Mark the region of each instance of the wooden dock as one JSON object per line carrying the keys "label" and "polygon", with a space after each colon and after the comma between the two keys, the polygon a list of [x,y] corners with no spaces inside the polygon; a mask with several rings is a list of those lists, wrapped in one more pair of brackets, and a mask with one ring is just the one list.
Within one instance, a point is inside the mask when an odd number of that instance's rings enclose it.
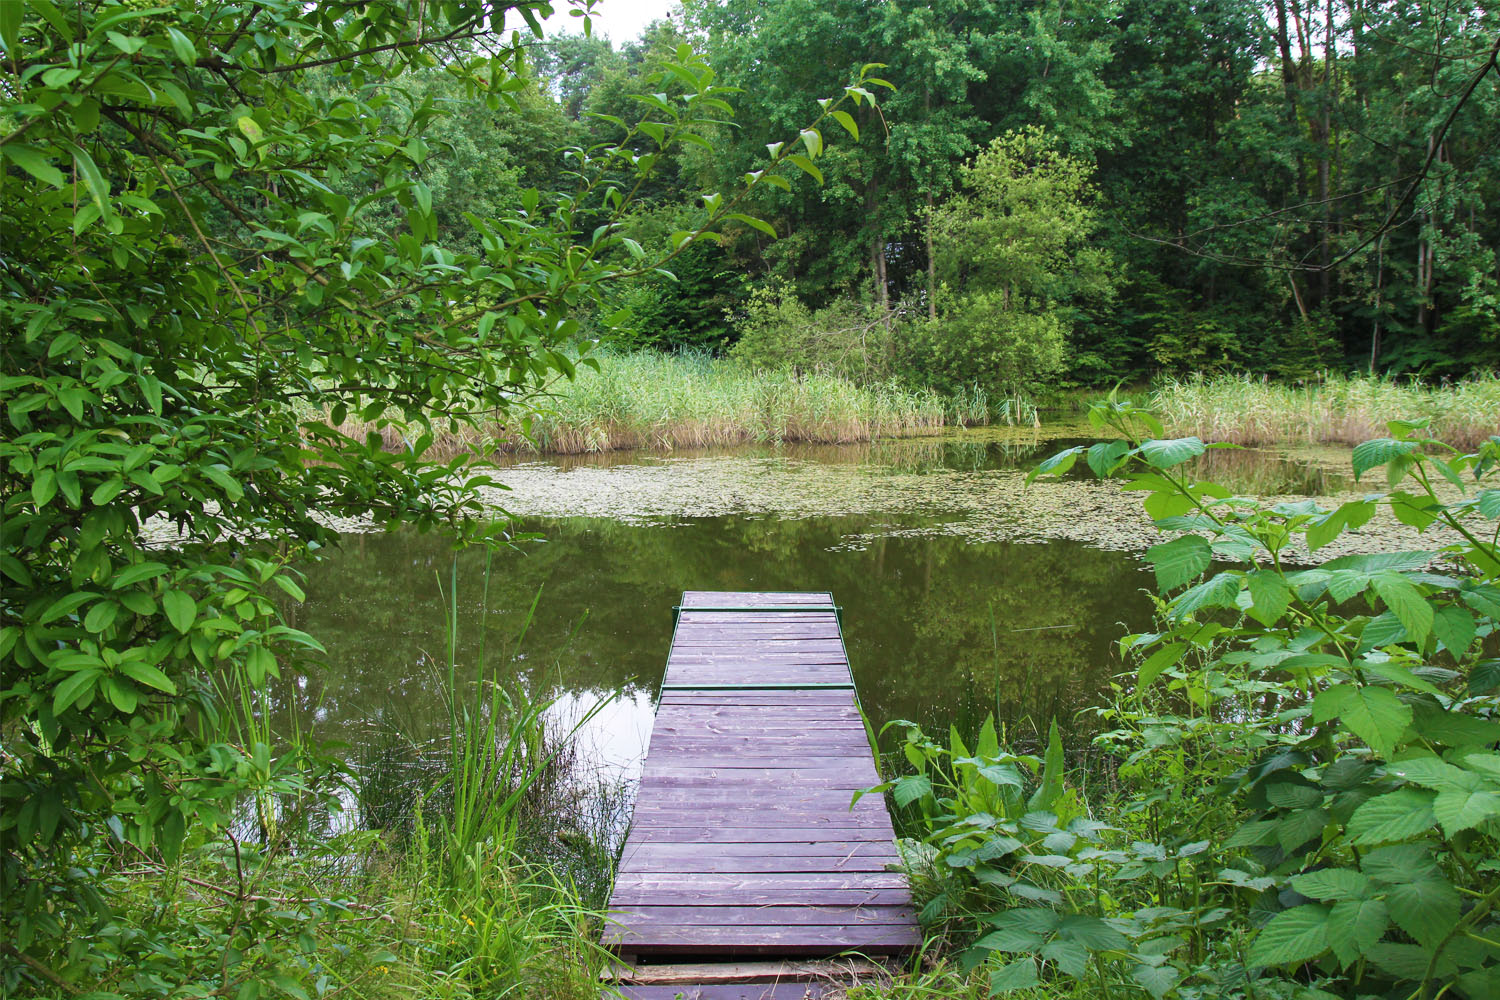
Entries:
{"label": "wooden dock", "polygon": [[[836,608],[829,593],[687,592],[680,608],[635,811],[610,903],[611,921],[604,941],[625,959],[649,962],[828,956],[848,951],[871,955],[905,952],[921,941],[905,877],[897,871],[893,829],[882,795],[866,795],[851,809],[852,792],[879,783],[873,755],[857,705]],[[678,985],[625,986],[626,996],[780,997],[783,986]]]}

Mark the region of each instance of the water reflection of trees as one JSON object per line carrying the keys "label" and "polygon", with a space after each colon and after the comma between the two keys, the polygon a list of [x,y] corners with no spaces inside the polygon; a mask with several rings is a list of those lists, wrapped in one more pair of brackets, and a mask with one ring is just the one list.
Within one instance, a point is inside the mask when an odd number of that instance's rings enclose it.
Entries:
{"label": "water reflection of trees", "polygon": [[[506,647],[540,588],[542,596],[521,656],[503,672],[528,697],[546,699],[568,691],[651,687],[660,676],[672,626],[671,609],[684,589],[830,589],[845,609],[845,634],[862,701],[874,722],[906,717],[943,725],[994,710],[1020,734],[1055,717],[1068,726],[1075,711],[1095,703],[1117,665],[1111,646],[1121,621],[1144,628],[1151,608],[1139,590],[1146,582],[1133,558],[1066,542],[973,544],[950,536],[875,538],[861,551],[833,550],[846,535],[868,528],[864,518],[765,519],[686,519],[672,526],[643,527],[602,520],[548,522],[538,525],[549,541],[494,556],[484,605],[485,554],[477,550],[458,552],[459,664]],[[356,743],[370,739],[371,724],[396,712],[412,739],[447,725],[442,679],[431,664],[443,648],[444,608],[438,581],[448,581],[453,551],[434,536],[351,537],[341,551],[309,569],[308,603],[298,611],[299,623],[328,645],[327,661],[286,686],[295,706],[332,735]]]}

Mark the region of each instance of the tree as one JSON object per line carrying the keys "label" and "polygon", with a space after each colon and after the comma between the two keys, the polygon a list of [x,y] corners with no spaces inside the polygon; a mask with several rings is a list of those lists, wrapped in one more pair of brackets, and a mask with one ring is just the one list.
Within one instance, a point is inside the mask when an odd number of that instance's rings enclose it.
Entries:
{"label": "tree", "polygon": [[[0,137],[0,342],[7,437],[0,445],[0,671],[0,867],[7,993],[42,980],[70,992],[78,981],[143,992],[198,976],[190,956],[212,954],[213,989],[244,995],[308,982],[298,952],[305,912],[267,909],[240,881],[217,924],[122,926],[102,877],[128,859],[164,865],[213,844],[241,871],[254,869],[254,850],[234,834],[231,819],[242,795],[333,794],[326,775],[223,734],[231,711],[214,680],[254,687],[319,646],[280,620],[274,596],[301,593],[289,562],[336,540],[336,518],[366,518],[477,539],[504,533],[474,493],[486,480],[464,456],[442,463],[427,454],[434,424],[524,412],[528,396],[589,360],[573,313],[598,300],[603,284],[648,272],[728,220],[764,228],[737,208],[755,185],[789,167],[790,148],[724,195],[713,195],[664,259],[648,260],[619,233],[633,183],[648,181],[662,157],[728,108],[708,66],[685,46],[652,78],[655,94],[615,141],[570,151],[571,190],[549,197],[528,188],[486,217],[467,212],[474,250],[446,245],[431,177],[442,146],[423,135],[456,112],[452,103],[419,100],[392,114],[392,93],[440,64],[466,102],[524,113],[523,36],[497,33],[509,15],[539,31],[550,4],[375,0],[359,5],[267,0],[233,9],[181,0],[161,8],[125,0],[0,3],[5,132]],[[175,524],[181,545],[152,546],[142,528]],[[354,439],[336,429],[355,414],[377,431]],[[405,436],[400,452],[382,448],[383,429]]]}
{"label": "tree", "polygon": [[1048,133],[1036,127],[998,137],[961,171],[962,191],[934,211],[932,220],[937,274],[943,283],[939,296],[939,316],[916,337],[917,367],[958,385],[976,381],[993,389],[1032,382],[1062,368],[1064,342],[1084,301],[1109,299],[1115,283],[1111,258],[1093,242],[1097,226],[1089,168],[1080,160],[1062,153]]}

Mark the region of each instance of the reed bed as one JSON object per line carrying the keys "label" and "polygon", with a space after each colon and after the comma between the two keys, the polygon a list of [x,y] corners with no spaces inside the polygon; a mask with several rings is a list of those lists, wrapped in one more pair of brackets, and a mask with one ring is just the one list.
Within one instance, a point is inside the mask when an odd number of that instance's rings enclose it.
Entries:
{"label": "reed bed", "polygon": [[[861,385],[830,374],[753,370],[737,363],[708,357],[640,353],[601,356],[599,371],[581,367],[575,380],[558,382],[534,402],[537,408],[525,428],[484,422],[455,430],[435,428],[434,454],[521,452],[575,454],[626,449],[669,450],[787,442],[839,444],[936,433],[949,423],[985,423],[989,408],[982,392],[974,390],[953,398],[893,381]],[[389,449],[403,447],[405,434],[398,424],[379,429]],[[361,437],[375,425],[349,421],[340,430]]]}
{"label": "reed bed", "polygon": [[1485,375],[1453,382],[1425,383],[1415,380],[1398,381],[1375,377],[1329,375],[1317,380],[1288,386],[1248,376],[1221,375],[1166,381],[1153,390],[1153,404],[1170,433],[1249,446],[1313,443],[1355,444],[1387,435],[1386,422],[1393,419],[1414,420],[1428,417],[1432,436],[1467,450],[1500,431],[1500,377]]}

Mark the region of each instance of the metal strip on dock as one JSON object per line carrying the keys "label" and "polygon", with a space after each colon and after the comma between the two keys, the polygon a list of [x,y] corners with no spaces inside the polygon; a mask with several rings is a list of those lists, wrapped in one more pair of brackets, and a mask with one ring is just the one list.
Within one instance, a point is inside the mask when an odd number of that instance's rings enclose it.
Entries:
{"label": "metal strip on dock", "polygon": [[610,903],[611,919],[604,942],[621,954],[654,961],[692,956],[814,956],[850,951],[886,955],[915,947],[920,940],[905,876],[899,872],[890,819],[882,795],[865,796],[851,809],[852,794],[879,781],[849,668],[836,608],[829,593],[687,592],[680,607],[636,807]]}

